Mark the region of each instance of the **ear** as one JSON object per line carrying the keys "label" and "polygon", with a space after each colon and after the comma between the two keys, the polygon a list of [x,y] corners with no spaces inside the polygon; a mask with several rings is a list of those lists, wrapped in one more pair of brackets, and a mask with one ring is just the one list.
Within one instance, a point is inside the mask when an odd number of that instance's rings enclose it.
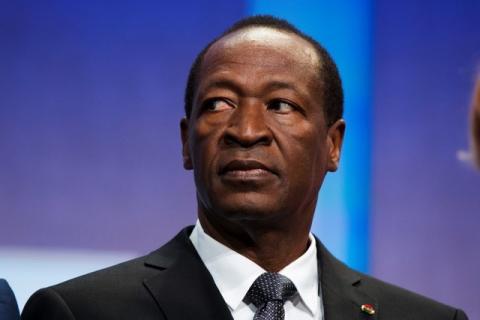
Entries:
{"label": "ear", "polygon": [[182,118],[180,124],[181,133],[182,147],[183,165],[186,170],[192,170],[193,168],[190,152],[188,138],[189,140],[188,128],[189,130],[189,120],[186,118]]}
{"label": "ear", "polygon": [[332,125],[328,129],[327,135],[328,159],[328,164],[327,169],[332,172],[336,171],[338,167],[340,159],[341,150],[346,126],[344,119],[339,119]]}

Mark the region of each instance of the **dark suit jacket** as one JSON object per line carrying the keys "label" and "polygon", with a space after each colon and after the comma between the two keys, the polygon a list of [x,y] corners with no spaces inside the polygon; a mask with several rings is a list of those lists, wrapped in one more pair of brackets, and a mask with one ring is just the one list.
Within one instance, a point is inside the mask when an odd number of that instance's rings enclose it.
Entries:
{"label": "dark suit jacket", "polygon": [[[30,298],[22,314],[22,319],[75,319],[79,320],[106,319],[166,319],[170,320],[191,319],[233,319],[210,274],[202,262],[189,239],[190,227],[181,231],[175,238],[159,249],[145,256],[59,284],[55,286],[39,290]],[[465,314],[461,311],[364,275],[350,269],[335,258],[317,241],[319,270],[321,270],[321,287],[326,320],[380,319],[385,320],[467,319]],[[361,311],[361,304],[372,304],[377,312],[373,315],[369,315]]]}
{"label": "dark suit jacket", "polygon": [[16,300],[14,295],[11,289],[6,280],[0,278],[0,320],[18,320],[20,317],[18,308]]}

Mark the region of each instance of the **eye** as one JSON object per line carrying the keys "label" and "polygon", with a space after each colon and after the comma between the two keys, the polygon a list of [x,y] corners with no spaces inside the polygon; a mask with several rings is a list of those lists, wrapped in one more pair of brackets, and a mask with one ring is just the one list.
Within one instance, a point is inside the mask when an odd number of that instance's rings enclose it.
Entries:
{"label": "eye", "polygon": [[281,114],[285,114],[290,113],[298,109],[297,108],[293,103],[292,103],[282,100],[272,100],[268,105],[268,109],[269,109]]}
{"label": "eye", "polygon": [[231,109],[235,107],[233,103],[230,101],[226,99],[222,98],[213,98],[206,100],[202,105],[202,109],[206,111],[215,112],[225,111]]}

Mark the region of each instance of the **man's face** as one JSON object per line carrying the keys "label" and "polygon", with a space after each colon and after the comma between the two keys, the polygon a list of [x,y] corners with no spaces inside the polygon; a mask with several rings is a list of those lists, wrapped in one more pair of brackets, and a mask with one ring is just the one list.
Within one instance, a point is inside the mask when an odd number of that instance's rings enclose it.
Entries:
{"label": "man's face", "polygon": [[238,31],[219,40],[206,53],[201,68],[190,119],[181,120],[184,163],[185,169],[193,169],[197,191],[199,215],[230,221],[246,220],[273,221],[282,217],[290,220],[297,217],[310,223],[315,206],[318,192],[327,171],[334,171],[337,167],[344,127],[342,120],[327,128],[317,71],[321,62],[312,46],[298,36],[268,28],[255,27]]}

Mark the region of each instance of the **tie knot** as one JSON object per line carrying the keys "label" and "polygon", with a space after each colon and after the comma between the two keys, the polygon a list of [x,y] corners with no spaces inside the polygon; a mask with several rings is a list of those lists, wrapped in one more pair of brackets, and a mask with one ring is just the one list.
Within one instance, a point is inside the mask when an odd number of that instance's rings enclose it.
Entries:
{"label": "tie knot", "polygon": [[259,276],[254,282],[247,293],[247,296],[250,300],[257,308],[270,301],[281,301],[282,304],[296,293],[297,289],[291,280],[284,276],[278,273],[274,273],[266,272]]}

